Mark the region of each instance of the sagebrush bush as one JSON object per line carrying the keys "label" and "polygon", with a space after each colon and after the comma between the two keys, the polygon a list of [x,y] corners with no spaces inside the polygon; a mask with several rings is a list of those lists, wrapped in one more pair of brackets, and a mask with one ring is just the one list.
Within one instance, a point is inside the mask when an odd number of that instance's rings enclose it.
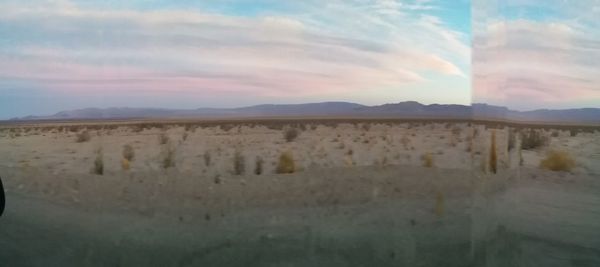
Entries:
{"label": "sagebrush bush", "polygon": [[285,152],[280,155],[279,160],[277,167],[276,172],[280,174],[291,173],[295,173],[296,169],[295,163],[292,155],[291,152]]}
{"label": "sagebrush bush", "polygon": [[287,142],[291,142],[295,140],[298,136],[299,134],[299,130],[295,128],[291,127],[290,127],[284,130],[284,138],[286,141]]}
{"label": "sagebrush bush", "polygon": [[76,142],[79,143],[86,142],[90,140],[91,140],[91,136],[88,130],[84,130],[76,134]]}
{"label": "sagebrush bush", "polygon": [[547,169],[553,171],[571,171],[576,165],[575,161],[570,154],[565,151],[552,150],[547,153],[545,158],[540,162],[540,168]]}

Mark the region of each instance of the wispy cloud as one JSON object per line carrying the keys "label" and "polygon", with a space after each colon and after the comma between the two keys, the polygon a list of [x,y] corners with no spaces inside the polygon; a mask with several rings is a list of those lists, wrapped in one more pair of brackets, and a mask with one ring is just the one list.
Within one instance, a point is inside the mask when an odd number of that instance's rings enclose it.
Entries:
{"label": "wispy cloud", "polygon": [[[484,19],[474,32],[473,65],[473,74],[474,102],[488,102],[504,104],[526,109],[534,107],[572,107],[586,105],[600,106],[600,38],[597,29],[600,24],[589,16],[591,10],[579,5],[586,1],[578,1],[572,5],[566,2],[549,3],[538,1],[531,1],[520,4],[507,3],[506,10],[480,10],[476,12],[492,14],[490,19]],[[548,14],[523,15],[536,6]],[[548,5],[553,6],[551,10],[543,10]],[[574,8],[580,11],[575,16]]]}
{"label": "wispy cloud", "polygon": [[[469,59],[469,34],[449,28],[440,18],[429,14],[428,10],[440,8],[432,1],[415,0],[405,1],[382,0],[366,1],[307,1],[289,2],[286,11],[270,10],[267,5],[261,14],[243,15],[231,15],[206,7],[180,8],[155,6],[116,8],[73,1],[57,1],[7,1],[0,3],[0,33],[4,41],[0,42],[0,89],[7,90],[11,84],[23,81],[39,88],[77,94],[102,90],[106,92],[114,91],[145,92],[151,91],[208,93],[233,92],[257,96],[284,97],[330,95],[369,91],[377,92],[378,88],[398,88],[398,94],[411,94],[403,86],[435,82],[440,77],[461,77],[468,85]],[[447,88],[467,95],[469,88]]]}

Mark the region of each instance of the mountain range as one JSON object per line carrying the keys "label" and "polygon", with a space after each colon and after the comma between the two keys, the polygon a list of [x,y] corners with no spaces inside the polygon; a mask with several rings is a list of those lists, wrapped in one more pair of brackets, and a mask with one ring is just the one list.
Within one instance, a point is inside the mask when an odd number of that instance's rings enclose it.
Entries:
{"label": "mountain range", "polygon": [[492,119],[534,122],[563,122],[600,123],[600,108],[588,108],[555,110],[543,109],[528,111],[519,111],[511,110],[505,107],[485,104],[460,105],[452,104],[434,104],[426,105],[413,101],[371,106],[345,102],[329,102],[298,104],[268,104],[236,108],[209,108],[187,109],[135,108],[89,108],[65,111],[46,116],[30,116],[10,119],[14,120],[71,120],[94,119],[129,119],[152,118],[233,118],[256,117],[367,117],[422,118],[477,119]]}

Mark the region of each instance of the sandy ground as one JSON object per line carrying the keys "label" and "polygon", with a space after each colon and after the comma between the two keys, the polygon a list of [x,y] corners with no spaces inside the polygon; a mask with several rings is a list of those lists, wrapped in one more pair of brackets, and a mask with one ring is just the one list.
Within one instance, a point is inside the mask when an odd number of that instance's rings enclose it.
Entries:
{"label": "sandy ground", "polygon": [[[544,146],[530,150],[508,149],[508,129],[488,129],[484,126],[446,123],[361,124],[315,125],[304,126],[295,140],[286,142],[282,129],[241,126],[230,129],[177,127],[138,129],[123,126],[113,129],[89,130],[91,140],[76,143],[77,132],[62,130],[5,130],[0,132],[0,170],[7,192],[7,211],[0,221],[0,260],[14,266],[80,265],[195,266],[581,266],[600,266],[600,133],[580,133],[572,137],[569,131],[544,130],[550,140]],[[539,164],[549,150],[567,150],[578,165],[570,172],[554,172],[540,169]],[[276,174],[279,157],[284,152],[292,153],[297,171],[292,174]],[[498,173],[492,174],[488,163],[492,131],[496,137]],[[123,145],[131,145],[136,153],[127,171],[122,168]],[[92,172],[100,148],[103,162],[103,176]],[[164,161],[170,150],[173,164],[165,168]],[[423,154],[432,158],[432,166],[426,168]],[[263,162],[260,174],[256,174],[258,158]],[[161,134],[169,138],[163,145],[159,140]]]}

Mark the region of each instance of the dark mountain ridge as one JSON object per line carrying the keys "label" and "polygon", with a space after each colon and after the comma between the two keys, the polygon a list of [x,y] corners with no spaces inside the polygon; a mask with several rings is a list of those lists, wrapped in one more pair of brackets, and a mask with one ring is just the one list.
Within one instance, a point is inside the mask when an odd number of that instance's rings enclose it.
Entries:
{"label": "dark mountain ridge", "polygon": [[519,111],[511,110],[505,107],[477,103],[469,106],[454,104],[434,104],[426,105],[413,101],[394,103],[372,106],[346,102],[329,102],[298,104],[267,104],[236,108],[209,108],[187,109],[141,108],[118,107],[114,108],[91,108],[63,111],[47,116],[29,116],[10,120],[71,120],[94,119],[123,119],[146,118],[229,118],[260,117],[288,117],[292,116],[299,117],[305,116],[316,117],[382,117],[405,118],[439,118],[508,120],[534,122],[567,122],[600,123],[600,108],[590,108],[555,110],[543,109],[528,111]]}

